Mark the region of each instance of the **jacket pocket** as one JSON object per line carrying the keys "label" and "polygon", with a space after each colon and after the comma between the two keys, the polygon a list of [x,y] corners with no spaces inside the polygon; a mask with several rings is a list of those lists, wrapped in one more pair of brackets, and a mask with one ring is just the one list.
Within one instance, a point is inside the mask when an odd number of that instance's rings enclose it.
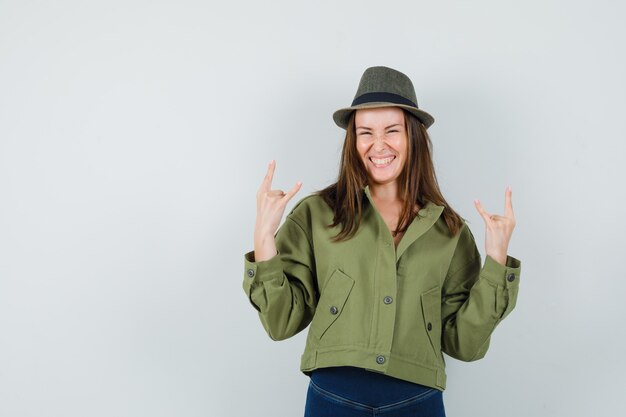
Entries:
{"label": "jacket pocket", "polygon": [[424,323],[424,328],[427,334],[434,353],[437,358],[441,358],[441,296],[439,287],[437,286],[421,294],[421,300]]}
{"label": "jacket pocket", "polygon": [[326,332],[339,317],[343,311],[347,300],[354,284],[354,280],[341,271],[337,269],[332,274],[322,291],[311,326],[311,332],[320,340]]}

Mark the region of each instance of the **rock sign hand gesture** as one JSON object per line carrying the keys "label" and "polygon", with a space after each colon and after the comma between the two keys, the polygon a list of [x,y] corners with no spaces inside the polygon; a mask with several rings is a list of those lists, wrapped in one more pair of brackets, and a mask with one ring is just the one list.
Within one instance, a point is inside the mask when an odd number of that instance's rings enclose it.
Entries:
{"label": "rock sign hand gesture", "polygon": [[272,190],[271,187],[276,163],[273,159],[269,165],[268,170],[257,193],[257,209],[256,222],[254,236],[254,243],[255,261],[260,261],[267,260],[274,256],[277,252],[274,239],[274,235],[280,224],[286,205],[296,193],[300,190],[302,183],[298,181],[291,190],[286,193],[281,190]]}
{"label": "rock sign hand gesture", "polygon": [[508,246],[515,224],[515,218],[512,206],[512,188],[508,186],[505,192],[505,207],[503,216],[489,213],[483,208],[479,200],[474,201],[475,207],[483,219],[486,227],[485,242],[485,249],[487,254],[502,265],[506,264],[508,250]]}

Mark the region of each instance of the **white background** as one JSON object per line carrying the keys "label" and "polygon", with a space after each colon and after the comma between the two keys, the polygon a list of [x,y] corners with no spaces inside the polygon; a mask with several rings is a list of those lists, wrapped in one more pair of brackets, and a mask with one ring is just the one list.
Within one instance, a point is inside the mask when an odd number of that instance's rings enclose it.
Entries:
{"label": "white background", "polygon": [[280,343],[270,341],[242,290],[244,252],[252,248],[256,190],[271,159],[277,159],[275,187],[287,189],[300,179],[305,186],[291,203],[335,180],[343,132],[332,123],[331,112],[350,103],[365,67],[385,64],[408,74],[415,84],[420,105],[437,119],[431,130],[437,171],[445,197],[467,219],[483,251],[484,226],[471,201],[479,197],[489,211],[503,212],[505,186],[512,185],[517,224],[509,252],[523,261],[517,309],[496,329],[487,358],[471,364],[448,359],[448,388],[444,394],[448,416],[558,416],[617,415],[623,410],[625,329],[624,208],[626,85],[626,8],[621,1],[292,1],[26,1],[0,1],[0,416],[302,416],[308,378],[298,371],[305,333]]}

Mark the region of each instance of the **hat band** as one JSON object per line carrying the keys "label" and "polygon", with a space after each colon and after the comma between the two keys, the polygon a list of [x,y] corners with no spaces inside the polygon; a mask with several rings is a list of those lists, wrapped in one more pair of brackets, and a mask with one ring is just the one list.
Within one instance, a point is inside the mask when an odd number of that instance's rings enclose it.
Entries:
{"label": "hat band", "polygon": [[358,97],[356,97],[352,103],[352,106],[372,102],[388,102],[396,104],[407,105],[418,108],[417,104],[408,99],[399,95],[393,93],[381,92],[374,92],[370,93],[366,93]]}

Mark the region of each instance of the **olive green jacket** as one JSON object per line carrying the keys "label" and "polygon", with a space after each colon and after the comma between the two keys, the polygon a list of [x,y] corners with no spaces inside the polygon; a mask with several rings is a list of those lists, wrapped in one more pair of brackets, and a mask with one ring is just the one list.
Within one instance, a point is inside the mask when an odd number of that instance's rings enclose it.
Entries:
{"label": "olive green jacket", "polygon": [[287,339],[310,325],[300,368],[306,374],[317,368],[346,365],[373,370],[398,378],[443,390],[446,383],[444,353],[464,361],[478,360],[486,354],[493,329],[514,309],[518,292],[520,261],[508,255],[505,267],[487,255],[484,267],[471,232],[465,222],[457,235],[451,237],[442,215],[443,207],[427,202],[410,225],[396,249],[392,236],[373,203],[367,186],[364,190],[367,197],[361,224],[355,236],[346,241],[335,243],[331,241],[340,229],[326,227],[333,222],[333,211],[320,196],[311,195],[302,199],[289,214],[275,236],[278,255],[266,261],[255,262],[253,252],[246,253],[243,287],[269,336],[275,340]]}

